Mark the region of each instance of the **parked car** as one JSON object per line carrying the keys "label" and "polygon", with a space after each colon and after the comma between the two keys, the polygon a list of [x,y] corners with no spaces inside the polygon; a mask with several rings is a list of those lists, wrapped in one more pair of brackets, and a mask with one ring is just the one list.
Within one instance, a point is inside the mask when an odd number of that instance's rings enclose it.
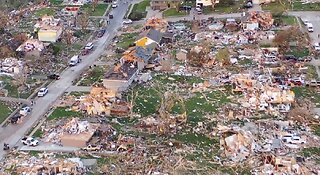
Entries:
{"label": "parked car", "polygon": [[85,47],[86,50],[90,50],[93,49],[94,46],[92,42],[88,43],[87,44]]}
{"label": "parked car", "polygon": [[112,4],[112,8],[116,8],[117,6],[117,1],[114,1]]}
{"label": "parked car", "polygon": [[124,21],[123,19],[123,24],[132,24],[133,23],[131,19],[125,19]]}
{"label": "parked car", "polygon": [[190,6],[185,6],[187,5],[179,7],[179,10],[182,11],[189,11],[193,8]]}
{"label": "parked car", "polygon": [[19,112],[20,115],[25,116],[26,116],[31,113],[31,109],[32,111],[31,107],[30,107],[26,105],[22,106],[22,107]]}
{"label": "parked car", "polygon": [[59,75],[54,73],[55,74],[51,74],[47,76],[49,80],[50,79],[59,80],[60,78],[60,76]]}
{"label": "parked car", "polygon": [[69,62],[69,66],[76,66],[79,62],[80,64],[80,60],[79,55],[74,55],[70,60]]}
{"label": "parked car", "polygon": [[99,145],[95,146],[97,145],[88,145],[87,147],[83,148],[82,149],[86,151],[97,151],[101,149],[101,146]]}
{"label": "parked car", "polygon": [[296,62],[297,59],[298,58],[293,55],[285,55],[284,54],[283,59],[288,60],[295,60]]}
{"label": "parked car", "polygon": [[100,38],[105,34],[106,30],[104,29],[100,30],[97,34],[97,37]]}
{"label": "parked car", "polygon": [[46,95],[48,92],[48,88],[44,87],[46,88],[41,88],[38,92],[38,97],[42,97]]}
{"label": "parked car", "polygon": [[40,142],[32,137],[25,137],[21,139],[21,141],[24,145],[33,146],[37,146],[39,143]]}
{"label": "parked car", "polygon": [[10,123],[13,124],[17,124],[19,120],[20,120],[22,116],[19,114],[17,114],[13,116],[10,118]]}
{"label": "parked car", "polygon": [[314,48],[316,51],[320,51],[320,46],[318,42],[317,42],[315,43],[314,44]]}

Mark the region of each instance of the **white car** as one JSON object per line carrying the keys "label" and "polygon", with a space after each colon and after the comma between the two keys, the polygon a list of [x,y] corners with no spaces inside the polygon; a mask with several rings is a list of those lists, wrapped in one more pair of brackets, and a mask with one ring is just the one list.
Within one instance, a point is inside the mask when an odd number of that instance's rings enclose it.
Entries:
{"label": "white car", "polygon": [[27,106],[24,106],[20,109],[19,113],[20,115],[25,116],[26,116],[31,113],[31,107]]}
{"label": "white car", "polygon": [[251,56],[243,55],[239,55],[239,57],[237,58],[242,59],[251,59]]}
{"label": "white car", "polygon": [[309,21],[307,20],[303,20],[303,24],[306,26],[308,22],[309,24]]}
{"label": "white car", "polygon": [[88,43],[87,44],[85,47],[86,50],[90,50],[93,49],[94,46],[92,42]]}
{"label": "white car", "polygon": [[320,51],[320,47],[319,43],[315,43],[314,45],[314,49],[317,51]]}
{"label": "white car", "polygon": [[133,23],[132,20],[129,19],[125,19],[123,22],[123,24],[132,24]]}
{"label": "white car", "polygon": [[38,92],[38,97],[42,97],[46,95],[48,92],[48,88],[41,88]]}
{"label": "white car", "polygon": [[117,2],[113,2],[112,4],[112,8],[116,8],[117,6]]}
{"label": "white car", "polygon": [[306,142],[307,141],[303,139],[299,136],[294,136],[290,137],[284,137],[284,142],[286,142],[292,144],[305,144]]}
{"label": "white car", "polygon": [[24,145],[33,146],[37,146],[39,143],[40,142],[32,137],[25,137],[21,139],[21,141]]}

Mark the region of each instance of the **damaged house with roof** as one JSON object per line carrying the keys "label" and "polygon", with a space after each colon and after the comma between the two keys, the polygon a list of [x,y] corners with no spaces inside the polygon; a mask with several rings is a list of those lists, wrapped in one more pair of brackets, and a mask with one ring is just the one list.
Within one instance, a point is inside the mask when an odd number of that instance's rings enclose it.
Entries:
{"label": "damaged house with roof", "polygon": [[34,26],[36,31],[38,31],[38,38],[40,41],[47,42],[57,42],[57,40],[59,40],[62,34],[63,30],[62,24],[60,19],[55,19],[54,17],[50,16],[43,16]]}
{"label": "damaged house with roof", "polygon": [[153,43],[156,43],[158,45],[160,44],[163,34],[163,33],[157,30],[153,29],[150,29],[144,32],[139,36],[135,42],[135,45],[138,46],[144,47]]}

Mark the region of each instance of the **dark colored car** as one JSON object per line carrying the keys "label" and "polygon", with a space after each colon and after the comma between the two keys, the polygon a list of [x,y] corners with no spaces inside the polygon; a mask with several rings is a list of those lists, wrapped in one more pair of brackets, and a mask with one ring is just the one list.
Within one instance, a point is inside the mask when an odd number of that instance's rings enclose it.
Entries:
{"label": "dark colored car", "polygon": [[100,38],[105,34],[106,30],[104,29],[103,29],[99,31],[97,35],[98,38]]}
{"label": "dark colored car", "polygon": [[10,118],[10,122],[13,124],[16,124],[19,120],[21,117],[21,115],[17,114],[15,115]]}
{"label": "dark colored car", "polygon": [[183,11],[189,11],[193,8],[190,6],[182,6],[178,8],[180,9],[178,10]]}
{"label": "dark colored car", "polygon": [[285,55],[284,54],[283,59],[288,60],[298,60],[296,59],[298,58],[293,55]]}
{"label": "dark colored car", "polygon": [[57,74],[51,74],[47,76],[49,80],[50,79],[59,80],[60,78],[61,77]]}

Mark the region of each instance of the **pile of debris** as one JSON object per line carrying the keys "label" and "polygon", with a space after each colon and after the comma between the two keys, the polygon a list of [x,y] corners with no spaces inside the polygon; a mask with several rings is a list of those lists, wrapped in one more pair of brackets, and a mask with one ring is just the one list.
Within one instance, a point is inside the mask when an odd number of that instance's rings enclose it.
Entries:
{"label": "pile of debris", "polygon": [[1,166],[1,169],[2,167],[5,174],[7,170],[10,170],[9,174],[10,173],[14,172],[17,174],[24,174],[28,175],[35,174],[61,174],[59,173],[68,174],[82,174],[86,172],[86,168],[84,167],[83,163],[80,158],[57,158],[49,154],[44,153],[42,154],[41,155],[40,152],[38,157],[21,154],[16,155],[13,157],[7,157],[6,159]]}
{"label": "pile of debris", "polygon": [[[87,142],[89,141],[94,134],[97,129],[99,125],[97,124],[92,124],[87,121],[81,121],[80,122],[78,118],[73,118],[70,120],[62,126],[59,124],[53,127],[44,127],[43,129],[45,132],[44,137],[43,137],[45,142],[51,142],[58,145],[62,144],[63,146],[80,147],[85,147]],[[46,129],[46,128],[50,128],[51,129]]]}
{"label": "pile of debris", "polygon": [[259,25],[259,29],[260,28],[263,30],[268,30],[272,27],[274,20],[272,17],[272,14],[270,12],[254,11],[250,11],[252,12],[247,12],[245,16],[244,17],[243,22],[248,24],[252,24],[255,23]]}
{"label": "pile of debris", "polygon": [[121,97],[118,93],[118,92],[108,89],[100,87],[93,87],[89,95],[83,96],[83,98],[78,100],[72,107],[72,110],[78,111],[82,111],[88,114],[89,115],[125,115],[129,114],[130,110],[129,104],[125,102],[118,100],[117,99]]}

